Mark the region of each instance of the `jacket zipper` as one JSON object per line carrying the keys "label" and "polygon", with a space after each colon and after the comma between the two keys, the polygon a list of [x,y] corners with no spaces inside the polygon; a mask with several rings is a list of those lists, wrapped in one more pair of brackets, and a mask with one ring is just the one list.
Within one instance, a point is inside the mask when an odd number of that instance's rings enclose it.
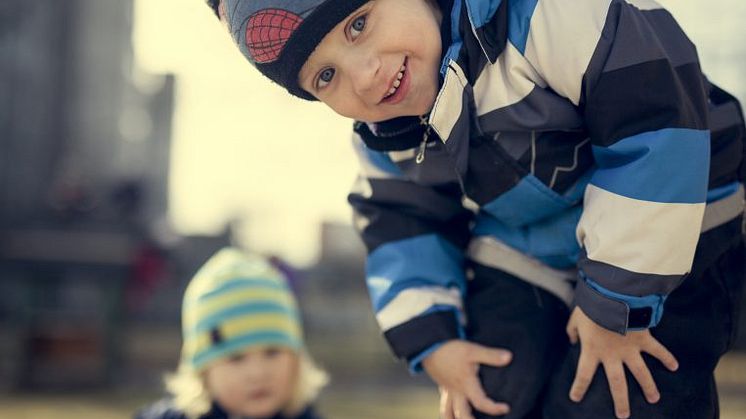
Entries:
{"label": "jacket zipper", "polygon": [[424,161],[427,144],[431,130],[431,128],[427,120],[427,115],[420,115],[420,124],[426,126],[425,132],[423,133],[423,137],[419,147],[419,149],[415,160],[417,164],[421,164]]}

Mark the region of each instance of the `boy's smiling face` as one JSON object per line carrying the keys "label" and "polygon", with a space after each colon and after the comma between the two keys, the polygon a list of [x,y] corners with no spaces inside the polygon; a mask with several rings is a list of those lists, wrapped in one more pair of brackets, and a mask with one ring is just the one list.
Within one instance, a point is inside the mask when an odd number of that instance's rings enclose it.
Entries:
{"label": "boy's smiling face", "polygon": [[378,122],[396,117],[422,115],[431,109],[438,91],[438,72],[441,58],[440,11],[432,0],[372,0],[351,14],[326,35],[301,69],[299,79],[301,87],[329,106],[340,115],[367,122]]}

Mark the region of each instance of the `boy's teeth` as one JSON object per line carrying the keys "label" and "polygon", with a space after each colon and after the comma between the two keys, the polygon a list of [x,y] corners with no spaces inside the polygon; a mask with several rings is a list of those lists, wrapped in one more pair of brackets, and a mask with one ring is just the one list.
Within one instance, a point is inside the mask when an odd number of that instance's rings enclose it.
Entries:
{"label": "boy's teeth", "polygon": [[397,76],[397,80],[394,81],[393,86],[389,90],[386,96],[387,97],[388,97],[394,94],[399,86],[401,85],[401,81],[404,75],[405,69],[406,71],[406,66],[402,65],[400,71]]}

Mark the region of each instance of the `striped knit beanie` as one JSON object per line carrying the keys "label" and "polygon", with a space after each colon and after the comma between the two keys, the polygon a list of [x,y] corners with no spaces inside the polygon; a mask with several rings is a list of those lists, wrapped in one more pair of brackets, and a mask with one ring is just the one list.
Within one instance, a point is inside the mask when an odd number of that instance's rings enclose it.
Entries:
{"label": "striped knit beanie", "polygon": [[214,255],[197,273],[187,287],[182,308],[182,319],[183,339],[182,361],[198,371],[203,369],[210,362],[253,346],[268,345],[287,347],[297,351],[302,347],[302,329],[296,302],[282,274],[261,257],[249,255],[235,248],[225,248]]}
{"label": "striped knit beanie", "polygon": [[325,35],[350,14],[370,0],[206,0],[217,15],[227,26],[234,40],[243,54],[259,71],[288,90],[291,94],[309,100],[316,100],[313,96],[301,88],[298,82],[299,72],[305,62]]}

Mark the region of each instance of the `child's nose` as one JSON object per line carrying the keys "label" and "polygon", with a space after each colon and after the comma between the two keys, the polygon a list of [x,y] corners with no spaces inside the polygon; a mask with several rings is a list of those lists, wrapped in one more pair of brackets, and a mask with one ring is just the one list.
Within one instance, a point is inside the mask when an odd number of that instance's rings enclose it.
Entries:
{"label": "child's nose", "polygon": [[368,50],[360,50],[350,55],[350,66],[349,73],[352,80],[353,88],[357,94],[363,96],[376,91],[376,87],[383,91],[384,87],[378,85],[383,81],[379,80],[381,77],[380,71],[381,67],[381,62],[379,56],[372,51]]}
{"label": "child's nose", "polygon": [[264,378],[268,371],[268,367],[266,363],[259,360],[254,360],[246,363],[242,367],[243,373],[245,378],[249,380],[259,380]]}

